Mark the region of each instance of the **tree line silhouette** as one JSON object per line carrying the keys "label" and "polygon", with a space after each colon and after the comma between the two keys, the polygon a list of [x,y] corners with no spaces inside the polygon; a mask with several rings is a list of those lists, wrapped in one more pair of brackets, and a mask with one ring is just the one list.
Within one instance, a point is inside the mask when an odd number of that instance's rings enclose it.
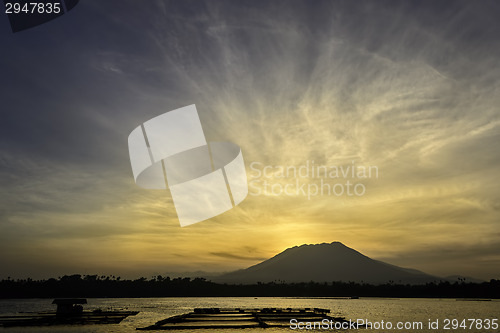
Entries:
{"label": "tree line silhouette", "polygon": [[175,278],[155,276],[148,279],[144,277],[133,280],[122,279],[114,276],[82,275],[76,274],[47,280],[19,279],[15,280],[10,278],[0,280],[0,298],[46,298],[79,297],[85,298],[100,297],[111,297],[115,298],[130,297],[221,297],[229,296],[234,297],[263,297],[268,296],[281,297],[350,297],[354,296],[367,297],[427,297],[450,298],[500,298],[500,280],[493,280],[481,283],[468,283],[462,280],[452,283],[444,281],[419,285],[398,284],[391,281],[385,284],[375,285],[365,283],[343,282],[319,283],[315,282],[301,283],[287,283],[280,281],[247,285],[234,285],[214,283],[203,278]]}

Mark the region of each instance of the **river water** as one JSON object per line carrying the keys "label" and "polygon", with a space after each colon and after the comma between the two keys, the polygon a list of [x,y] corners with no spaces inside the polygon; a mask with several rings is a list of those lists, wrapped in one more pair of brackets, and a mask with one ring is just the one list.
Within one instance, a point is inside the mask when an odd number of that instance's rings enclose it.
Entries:
{"label": "river water", "polygon": [[[0,333],[29,332],[95,333],[108,332],[127,333],[136,332],[136,327],[144,327],[171,316],[191,311],[196,307],[218,307],[222,308],[245,307],[253,308],[262,307],[273,307],[280,308],[297,307],[324,308],[332,310],[332,316],[340,316],[353,321],[362,320],[371,322],[374,328],[360,331],[387,332],[488,332],[500,332],[493,324],[488,330],[487,319],[492,324],[500,320],[500,300],[484,301],[466,301],[451,299],[395,299],[373,298],[347,299],[262,297],[257,298],[237,297],[221,298],[102,298],[88,299],[87,310],[102,309],[123,309],[140,311],[139,315],[128,317],[119,324],[106,325],[63,326],[20,328],[0,328]],[[50,299],[27,299],[23,300],[0,300],[0,315],[11,315],[19,312],[46,311],[55,310]],[[301,330],[295,325],[291,326],[297,329],[226,329],[222,332],[255,333],[297,331],[307,332],[311,330]],[[459,327],[454,329],[453,325],[462,323],[465,318],[467,328]],[[221,330],[195,330],[200,333],[216,332]],[[351,329],[345,330],[341,329],[332,331],[358,332],[358,330]],[[429,321],[434,325],[429,329]],[[403,328],[398,330],[398,325]]]}

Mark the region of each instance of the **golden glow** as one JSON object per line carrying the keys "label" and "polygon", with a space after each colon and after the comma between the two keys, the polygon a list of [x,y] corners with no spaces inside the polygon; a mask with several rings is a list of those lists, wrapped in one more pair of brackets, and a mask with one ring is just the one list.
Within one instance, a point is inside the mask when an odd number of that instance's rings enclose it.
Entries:
{"label": "golden glow", "polygon": [[[371,257],[439,275],[467,274],[486,279],[498,278],[500,233],[498,146],[500,131],[498,86],[490,86],[498,72],[497,53],[492,52],[481,59],[457,58],[455,67],[476,73],[469,79],[442,73],[422,56],[389,57],[387,52],[373,52],[326,29],[318,37],[307,35],[300,25],[275,26],[275,18],[264,17],[258,29],[220,24],[210,25],[206,30],[217,56],[199,56],[198,62],[181,63],[190,52],[173,53],[164,35],[166,27],[150,34],[157,51],[152,57],[157,67],[120,53],[97,52],[90,65],[91,74],[119,85],[128,96],[114,86],[107,99],[117,101],[136,99],[126,114],[122,103],[103,102],[102,109],[94,110],[84,102],[78,108],[113,139],[100,137],[102,156],[114,156],[115,164],[97,159],[93,165],[38,159],[13,151],[0,154],[4,165],[23,174],[12,186],[3,188],[2,200],[9,209],[0,226],[3,271],[22,277],[39,273],[45,277],[70,273],[122,275],[132,277],[199,271],[219,272],[248,267],[295,245],[339,241]],[[146,191],[134,185],[126,148],[126,137],[132,128],[158,114],[193,103],[197,105],[207,140],[233,142],[241,147],[250,178],[252,161],[268,165],[300,166],[310,160],[319,165],[343,165],[378,166],[379,177],[365,180],[366,192],[363,196],[335,196],[271,195],[249,196],[238,207],[207,221],[180,229],[169,191]],[[147,80],[130,81],[137,73],[154,73],[176,88],[154,90]],[[229,37],[247,30],[245,47],[234,47]],[[270,181],[283,186],[294,179],[273,177]],[[312,55],[305,51],[312,43],[315,50]],[[318,180],[301,178],[302,183],[309,184]]]}

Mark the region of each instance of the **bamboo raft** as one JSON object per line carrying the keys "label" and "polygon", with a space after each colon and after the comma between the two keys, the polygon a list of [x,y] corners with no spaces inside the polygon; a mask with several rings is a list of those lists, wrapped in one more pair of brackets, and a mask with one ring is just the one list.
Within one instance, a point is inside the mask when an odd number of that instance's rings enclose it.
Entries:
{"label": "bamboo raft", "polygon": [[64,316],[58,315],[54,312],[27,314],[12,316],[4,316],[0,317],[0,327],[12,327],[35,326],[69,325],[107,324],[117,324],[127,317],[132,315],[136,315],[139,312],[133,311],[85,311],[79,315],[66,315]]}
{"label": "bamboo raft", "polygon": [[68,325],[106,324],[117,324],[127,317],[138,314],[138,311],[125,311],[121,310],[115,311],[104,311],[100,310],[88,311],[83,311],[81,304],[87,304],[87,299],[55,299],[52,304],[57,304],[57,311],[33,313],[25,313],[12,316],[0,316],[0,327],[14,327],[37,326]]}
{"label": "bamboo raft", "polygon": [[195,308],[193,312],[180,315],[173,316],[157,322],[151,326],[139,328],[136,330],[179,330],[208,329],[225,329],[248,328],[269,328],[273,327],[290,328],[290,319],[296,319],[300,321],[319,322],[325,319],[337,322],[342,322],[347,321],[342,317],[331,317],[329,309],[311,308],[266,308],[256,309],[234,308],[229,309],[211,308]]}

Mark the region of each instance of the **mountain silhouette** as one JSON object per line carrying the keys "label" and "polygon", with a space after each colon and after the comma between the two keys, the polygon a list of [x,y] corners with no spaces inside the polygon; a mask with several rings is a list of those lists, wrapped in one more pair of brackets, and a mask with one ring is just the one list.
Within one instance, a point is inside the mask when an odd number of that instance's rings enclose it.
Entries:
{"label": "mountain silhouette", "polygon": [[212,278],[212,281],[220,283],[247,284],[273,282],[295,283],[300,282],[329,282],[338,281],[377,284],[391,283],[414,284],[419,284],[443,280],[442,278],[432,276],[417,270],[403,268],[372,259],[351,248],[339,242],[328,244],[302,245],[289,248],[269,259],[248,268],[228,273]]}

